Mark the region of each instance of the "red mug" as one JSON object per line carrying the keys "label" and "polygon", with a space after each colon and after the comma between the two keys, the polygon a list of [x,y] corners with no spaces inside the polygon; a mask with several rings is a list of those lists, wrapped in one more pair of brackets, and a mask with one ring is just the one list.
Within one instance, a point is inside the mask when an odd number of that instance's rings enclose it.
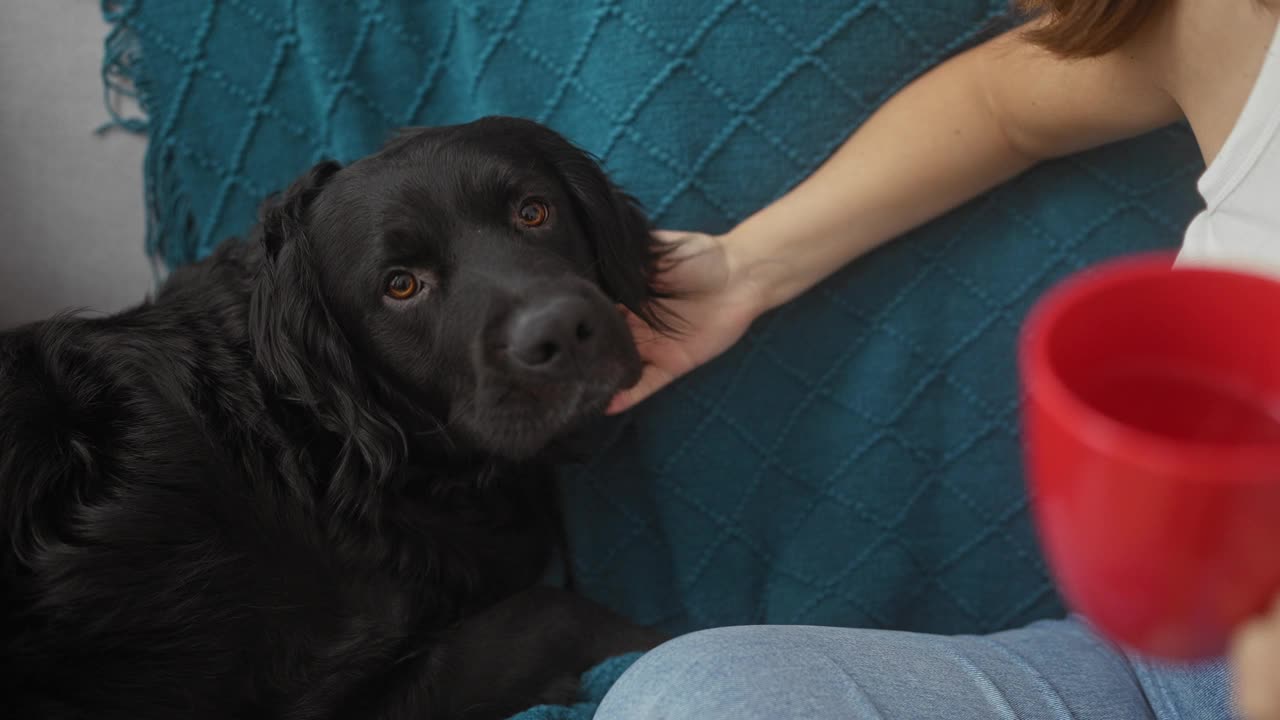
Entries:
{"label": "red mug", "polygon": [[1024,393],[1023,430],[1032,510],[1049,565],[1066,603],[1112,640],[1142,654],[1168,660],[1197,660],[1221,654],[1240,623],[1268,608],[1280,593],[1280,283],[1257,275],[1218,269],[1175,269],[1170,255],[1147,255],[1111,261],[1075,275],[1051,290],[1033,309],[1020,337],[1019,364]]}

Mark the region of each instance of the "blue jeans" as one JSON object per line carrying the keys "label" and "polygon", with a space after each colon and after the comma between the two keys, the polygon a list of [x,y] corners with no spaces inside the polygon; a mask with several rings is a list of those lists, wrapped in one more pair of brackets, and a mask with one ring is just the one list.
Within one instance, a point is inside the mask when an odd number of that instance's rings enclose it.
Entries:
{"label": "blue jeans", "polygon": [[641,658],[617,681],[600,706],[595,720],[783,720],[809,718],[904,720],[1052,719],[1095,720],[1223,720],[1231,717],[1228,675],[1222,662],[1182,668],[1161,667],[1126,656],[1076,620],[1038,622],[1021,629],[985,636],[948,637],[898,632],[802,626],[749,626],[706,630],[677,638]]}

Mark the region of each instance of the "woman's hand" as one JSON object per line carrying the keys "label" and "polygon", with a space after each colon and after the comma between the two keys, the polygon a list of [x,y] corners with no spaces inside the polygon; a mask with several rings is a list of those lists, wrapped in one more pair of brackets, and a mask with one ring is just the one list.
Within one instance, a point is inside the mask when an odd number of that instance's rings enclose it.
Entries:
{"label": "woman's hand", "polygon": [[662,302],[676,327],[672,333],[659,333],[629,312],[627,318],[644,365],[643,375],[637,385],[616,395],[608,410],[611,415],[628,409],[679,377],[718,356],[738,341],[761,311],[761,294],[758,287],[736,267],[725,236],[664,231],[658,231],[654,237],[673,246],[655,279],[655,287],[672,297]]}
{"label": "woman's hand", "polygon": [[1236,633],[1231,651],[1237,707],[1247,720],[1280,720],[1280,597],[1267,615],[1252,621]]}

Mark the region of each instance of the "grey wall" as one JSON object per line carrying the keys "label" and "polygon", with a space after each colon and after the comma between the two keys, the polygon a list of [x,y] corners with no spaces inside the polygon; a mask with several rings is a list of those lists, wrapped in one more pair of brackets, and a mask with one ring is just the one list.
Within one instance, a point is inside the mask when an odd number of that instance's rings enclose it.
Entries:
{"label": "grey wall", "polygon": [[97,0],[0,0],[0,328],[40,317],[70,306],[112,311],[142,298],[152,287],[152,273],[143,251],[143,230],[141,165],[145,145],[141,138],[118,130],[100,137],[93,130],[108,118],[103,108],[99,69],[107,26],[102,21]]}

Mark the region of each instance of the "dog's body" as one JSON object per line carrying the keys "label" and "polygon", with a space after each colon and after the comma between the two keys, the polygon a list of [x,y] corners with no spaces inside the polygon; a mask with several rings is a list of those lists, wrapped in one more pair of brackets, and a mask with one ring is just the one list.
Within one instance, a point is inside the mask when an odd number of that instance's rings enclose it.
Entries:
{"label": "dog's body", "polygon": [[0,521],[8,535],[1,547],[0,701],[22,718],[410,718],[499,717],[534,703],[570,701],[577,673],[613,653],[650,647],[659,639],[566,592],[532,589],[546,567],[558,528],[543,448],[600,410],[613,392],[635,380],[640,364],[614,302],[650,318],[648,281],[656,258],[643,219],[590,160],[546,129],[523,121],[492,119],[470,125],[413,132],[347,169],[323,162],[267,206],[253,242],[228,241],[207,260],[176,272],[153,302],[109,318],[61,318],[0,334]]}

